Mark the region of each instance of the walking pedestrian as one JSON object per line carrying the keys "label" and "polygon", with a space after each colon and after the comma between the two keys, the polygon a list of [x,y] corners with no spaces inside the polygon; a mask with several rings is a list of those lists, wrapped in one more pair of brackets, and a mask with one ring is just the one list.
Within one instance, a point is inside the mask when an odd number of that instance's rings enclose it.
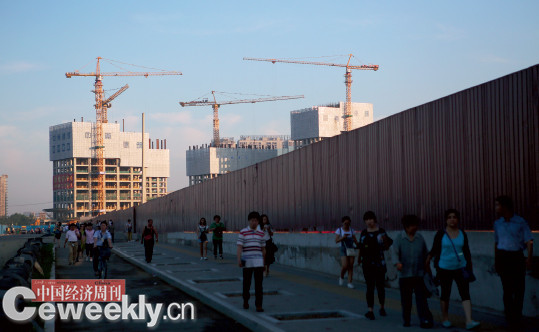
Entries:
{"label": "walking pedestrian", "polygon": [[56,226],[53,231],[54,235],[54,243],[55,247],[59,247],[60,246],[60,242],[61,236],[63,231],[62,230],[61,224],[59,221],[56,225]]}
{"label": "walking pedestrian", "polygon": [[263,312],[262,303],[263,305],[263,279],[265,248],[265,244],[264,232],[259,228],[260,216],[258,212],[253,211],[248,214],[248,226],[240,231],[237,243],[237,262],[238,266],[243,268],[243,291],[242,295],[244,301],[243,306],[244,310],[249,308],[250,290],[251,282],[254,274],[255,290],[255,304],[257,312]]}
{"label": "walking pedestrian", "polygon": [[91,222],[86,225],[85,237],[85,241],[86,261],[92,262],[93,260],[92,256],[93,252],[94,242],[94,234],[95,232],[93,228]]}
{"label": "walking pedestrian", "polygon": [[207,242],[208,244],[207,234],[209,229],[207,225],[206,220],[205,218],[201,218],[199,222],[199,224],[196,230],[196,234],[200,248],[200,253],[201,255],[200,260],[207,260]]}
{"label": "walking pedestrian", "polygon": [[113,247],[112,242],[112,237],[110,233],[107,229],[107,221],[102,221],[100,226],[100,230],[96,231],[93,236],[94,238],[94,252],[97,252],[97,259],[94,255],[94,267],[97,260],[98,268],[94,269],[96,276],[100,277],[99,264],[99,259],[107,259],[110,255],[110,251]]}
{"label": "walking pedestrian", "polygon": [[129,243],[132,239],[132,228],[131,219],[128,219],[126,226],[127,238],[127,240]]}
{"label": "walking pedestrian", "polygon": [[385,304],[385,276],[387,269],[385,260],[384,251],[389,249],[393,242],[384,229],[379,226],[376,216],[373,211],[368,211],[364,214],[363,219],[367,227],[361,233],[359,241],[359,253],[358,264],[362,264],[365,281],[367,286],[366,297],[368,307],[368,311],[364,316],[373,321],[375,317],[373,310],[374,306],[374,296],[375,288],[377,289],[380,306],[379,312],[380,316],[387,316],[384,306]]}
{"label": "walking pedestrian", "polygon": [[437,271],[436,279],[440,282],[441,290],[440,303],[442,314],[442,326],[449,329],[452,325],[448,317],[449,302],[453,281],[455,281],[460,295],[466,319],[466,329],[472,329],[480,325],[480,323],[472,320],[472,312],[469,288],[470,278],[473,274],[472,261],[467,235],[465,231],[459,229],[460,213],[455,209],[450,209],[444,212],[445,225],[444,229],[437,232],[435,236],[431,251],[428,256],[426,266],[428,274],[430,271],[430,262],[434,257],[434,265]]}
{"label": "walking pedestrian", "polygon": [[85,246],[85,238],[84,240],[85,232],[85,225],[84,223],[76,227],[79,230],[80,234],[78,242],[78,247],[76,263],[83,259],[84,252]]}
{"label": "walking pedestrian", "polygon": [[275,262],[275,249],[276,247],[274,243],[272,238],[273,234],[273,229],[266,214],[261,215],[261,228],[265,234],[266,244],[265,265],[265,277],[269,276],[270,269],[270,265]]}
{"label": "walking pedestrian", "polygon": [[70,230],[66,232],[66,236],[64,244],[64,249],[69,241],[69,255],[68,257],[69,265],[73,265],[74,264],[77,257],[77,249],[78,239],[80,235],[79,231],[76,228],[74,223],[69,226]]}
{"label": "walking pedestrian", "polygon": [[114,227],[114,223],[111,219],[109,225],[109,232],[111,235],[112,240],[113,244],[115,242],[114,239],[114,233],[115,229]]}
{"label": "walking pedestrian", "polygon": [[421,328],[431,328],[433,325],[433,318],[428,306],[425,283],[424,282],[425,264],[428,252],[425,241],[421,234],[417,233],[419,225],[419,218],[414,215],[405,215],[402,219],[402,224],[405,230],[395,239],[394,248],[394,253],[395,265],[399,273],[399,281],[403,321],[403,326],[407,327],[411,326],[412,295],[415,293],[416,305]]}
{"label": "walking pedestrian", "polygon": [[342,219],[342,226],[335,231],[336,236],[335,241],[336,243],[340,243],[341,265],[341,269],[340,276],[338,280],[340,286],[344,285],[344,275],[348,272],[348,281],[347,288],[354,288],[354,285],[352,284],[353,276],[353,268],[355,257],[355,253],[350,249],[354,249],[354,244],[358,246],[358,242],[354,234],[356,232],[351,227],[351,220],[349,216],[344,216]]}
{"label": "walking pedestrian", "polygon": [[214,221],[209,228],[210,231],[213,231],[212,237],[213,249],[214,259],[217,259],[217,253],[219,250],[219,256],[221,260],[224,259],[223,254],[223,233],[225,230],[225,223],[221,222],[221,218],[219,215],[215,215],[213,219]]}
{"label": "walking pedestrian", "polygon": [[[153,254],[154,242],[158,244],[158,234],[154,226],[153,225],[153,219],[148,219],[147,224],[144,229],[142,235],[141,244],[144,244],[145,250],[145,258],[147,263],[151,263],[152,258]],[[155,239],[154,241],[154,237],[155,235]]]}
{"label": "walking pedestrian", "polygon": [[[521,217],[514,213],[514,208],[512,199],[507,196],[500,196],[495,199],[495,208],[496,214],[500,217],[494,223],[495,247],[495,269],[501,279],[503,290],[503,295],[504,309],[507,322],[513,327],[517,327],[521,324],[522,312],[525,288],[525,281],[526,269],[532,269],[533,245],[533,238],[528,223]],[[526,260],[523,250],[527,250],[528,256]]]}

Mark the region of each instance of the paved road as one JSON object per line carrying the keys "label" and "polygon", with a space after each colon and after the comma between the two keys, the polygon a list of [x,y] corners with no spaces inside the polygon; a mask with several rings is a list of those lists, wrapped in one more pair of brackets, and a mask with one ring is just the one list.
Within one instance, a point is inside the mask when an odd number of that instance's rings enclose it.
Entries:
{"label": "paved road", "polygon": [[[124,260],[117,255],[112,255],[109,264],[110,279],[126,279],[126,292],[130,297],[132,302],[137,302],[138,294],[146,294],[146,303],[161,303],[168,304],[173,302],[182,303],[191,302],[195,305],[197,317],[196,321],[176,322],[162,320],[157,328],[160,331],[216,331],[249,331],[246,328],[177,289],[164,282],[159,278],[148,273]],[[148,329],[144,322],[109,322],[105,321],[93,322],[86,320],[78,322],[65,322],[56,320],[56,331],[67,331],[71,332],[80,331],[124,331],[128,330],[139,331]],[[57,248],[56,279],[94,279],[91,262],[82,261],[72,266],[68,266],[67,255],[68,249]]]}
{"label": "paved road", "polygon": [[[387,289],[386,306],[389,316],[384,318],[377,316],[375,321],[366,320],[363,315],[367,310],[365,300],[365,286],[357,283],[355,289],[337,286],[337,277],[273,264],[271,276],[264,279],[264,313],[255,313],[254,308],[254,299],[251,300],[251,310],[242,309],[241,288],[241,270],[235,265],[235,257],[226,254],[223,261],[211,258],[207,261],[199,261],[199,252],[195,248],[160,244],[156,246],[154,259],[150,265],[144,261],[143,248],[138,242],[116,244],[115,253],[124,257],[134,264],[156,275],[253,330],[282,331],[423,331],[418,325],[414,316],[411,328],[402,327],[400,304],[400,296],[397,290]],[[504,331],[504,319],[501,313],[475,310],[474,319],[482,322],[481,331]],[[464,323],[462,308],[460,303],[451,303],[450,318],[456,326],[448,331],[463,331]],[[447,331],[439,323],[441,317],[438,300],[432,299],[428,302],[437,322],[434,330]],[[526,320],[527,331],[538,331],[539,320]]]}

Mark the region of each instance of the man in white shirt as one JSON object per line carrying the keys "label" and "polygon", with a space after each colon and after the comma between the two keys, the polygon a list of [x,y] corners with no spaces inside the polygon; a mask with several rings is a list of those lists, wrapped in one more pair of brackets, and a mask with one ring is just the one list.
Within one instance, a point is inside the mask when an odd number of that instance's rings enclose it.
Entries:
{"label": "man in white shirt", "polygon": [[69,241],[69,265],[75,264],[74,263],[77,257],[78,241],[80,234],[78,230],[76,229],[75,224],[70,224],[69,229],[66,234],[66,238],[64,244],[64,249]]}
{"label": "man in white shirt", "polygon": [[265,233],[258,227],[260,220],[260,214],[254,211],[248,214],[249,227],[242,229],[240,232],[237,243],[237,258],[238,266],[243,268],[243,297],[244,301],[243,308],[248,309],[249,307],[250,289],[253,273],[255,282],[255,304],[257,312],[263,312],[262,304],[263,298],[263,285],[262,287],[263,278],[265,250],[266,241],[265,240]]}

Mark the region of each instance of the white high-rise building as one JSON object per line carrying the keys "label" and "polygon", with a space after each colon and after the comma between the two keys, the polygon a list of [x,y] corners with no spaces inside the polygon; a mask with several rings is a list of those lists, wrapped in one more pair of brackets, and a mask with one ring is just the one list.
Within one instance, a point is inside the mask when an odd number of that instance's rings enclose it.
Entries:
{"label": "white high-rise building", "polygon": [[7,216],[8,208],[8,201],[7,197],[8,189],[8,175],[4,174],[0,176],[0,217],[2,217]]}
{"label": "white high-rise building", "polygon": [[[322,106],[316,106],[291,112],[291,138],[294,142],[295,147],[299,147],[319,141],[325,138],[332,137],[340,134],[344,128],[344,122],[343,118],[345,102],[339,102],[339,103]],[[373,105],[369,103],[352,103],[351,118],[351,122],[352,130],[373,123]]]}
{"label": "white high-rise building", "polygon": [[[145,132],[143,140],[141,132],[120,132],[120,125],[115,123],[107,123],[103,125],[105,169],[104,181],[105,191],[105,208],[107,212],[127,208],[138,205],[142,198],[142,147],[145,143],[146,191],[145,195],[148,200],[167,194],[167,181],[170,174],[170,160],[169,151],[166,147],[166,141],[157,140],[155,145],[149,139],[149,134]],[[98,171],[93,147],[95,143],[95,123],[87,122],[70,122],[49,127],[50,159],[53,163],[53,210],[55,218],[78,219],[95,215],[97,208],[97,187]]]}

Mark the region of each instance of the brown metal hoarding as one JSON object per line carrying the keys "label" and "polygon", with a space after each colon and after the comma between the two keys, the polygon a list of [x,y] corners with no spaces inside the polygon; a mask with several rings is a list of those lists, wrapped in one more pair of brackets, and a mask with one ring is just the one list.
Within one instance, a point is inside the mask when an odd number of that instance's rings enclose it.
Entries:
{"label": "brown metal hoarding", "polygon": [[275,228],[293,230],[332,230],[338,227],[342,216],[349,214],[357,228],[363,227],[362,216],[365,211],[374,210],[385,229],[400,229],[400,220],[403,214],[417,214],[423,221],[422,228],[434,230],[442,227],[444,210],[451,207],[460,210],[462,223],[466,229],[491,230],[494,219],[494,197],[505,193],[514,199],[517,213],[523,216],[534,230],[539,230],[539,65],[526,69],[399,113],[356,130],[312,144],[298,150],[175,192],[136,208],[137,229],[142,225],[141,221],[152,218],[161,231],[193,231],[202,215],[210,222],[214,214],[221,214],[229,230],[237,230],[245,226],[248,212],[254,209],[267,214]]}

